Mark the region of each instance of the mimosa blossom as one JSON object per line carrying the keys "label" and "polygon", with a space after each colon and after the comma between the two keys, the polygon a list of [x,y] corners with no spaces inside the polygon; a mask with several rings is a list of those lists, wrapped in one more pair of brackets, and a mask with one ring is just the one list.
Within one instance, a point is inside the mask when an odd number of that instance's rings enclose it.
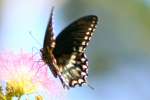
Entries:
{"label": "mimosa blossom", "polygon": [[[39,58],[34,57],[33,54],[25,53],[15,54],[11,52],[7,53],[0,53],[0,100],[11,100],[14,98],[12,97],[17,97],[19,99],[24,95],[36,93],[38,93],[39,94],[35,97],[35,100],[40,97],[43,98],[38,92],[42,90],[43,90],[52,96],[52,95],[55,96],[59,94],[61,94],[62,90],[61,89],[51,77],[49,77],[49,73],[48,72],[49,68],[42,63],[40,62],[41,63],[36,62],[39,61]],[[41,98],[40,100],[42,100]]]}

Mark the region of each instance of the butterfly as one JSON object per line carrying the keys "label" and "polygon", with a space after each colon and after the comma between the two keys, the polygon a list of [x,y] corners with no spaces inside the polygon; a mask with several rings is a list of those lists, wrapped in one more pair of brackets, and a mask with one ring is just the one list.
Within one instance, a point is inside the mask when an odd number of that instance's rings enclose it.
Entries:
{"label": "butterfly", "polygon": [[53,12],[54,8],[52,8],[50,15],[49,21],[46,29],[45,36],[44,40],[43,47],[40,51],[41,51],[41,55],[42,59],[49,67],[54,77],[59,78],[64,88],[67,88],[74,87],[77,85],[81,86],[85,83],[87,83],[88,69],[88,60],[85,54],[85,51],[87,46],[96,27],[98,21],[98,17],[94,15],[90,15],[82,17],[77,20],[73,22],[62,31],[60,33],[55,39],[54,36],[53,27],[52,22],[53,18]]}

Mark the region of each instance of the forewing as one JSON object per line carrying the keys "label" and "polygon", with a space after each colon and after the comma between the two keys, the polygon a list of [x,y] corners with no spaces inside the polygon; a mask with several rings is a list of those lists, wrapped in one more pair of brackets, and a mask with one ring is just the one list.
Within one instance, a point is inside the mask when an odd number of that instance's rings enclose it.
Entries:
{"label": "forewing", "polygon": [[44,40],[43,48],[45,48],[50,47],[48,48],[53,49],[55,46],[55,42],[53,30],[52,21],[53,17],[52,19],[53,15],[53,12],[54,8],[52,8],[49,20],[46,30]]}
{"label": "forewing", "polygon": [[55,66],[53,65],[57,63],[56,62],[55,57],[54,57],[52,52],[55,46],[55,42],[53,30],[52,21],[54,6],[51,11],[51,12],[48,24],[46,30],[44,39],[43,48],[41,50],[42,55],[42,59],[49,67],[55,77],[57,77],[57,70]]}

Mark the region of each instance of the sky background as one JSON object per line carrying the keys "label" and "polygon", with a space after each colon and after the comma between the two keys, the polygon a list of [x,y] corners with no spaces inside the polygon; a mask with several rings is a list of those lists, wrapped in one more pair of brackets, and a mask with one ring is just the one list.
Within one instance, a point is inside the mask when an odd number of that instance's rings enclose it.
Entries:
{"label": "sky background", "polygon": [[[67,99],[70,100],[129,100],[150,100],[150,35],[150,0],[52,0],[10,0],[0,0],[0,44],[1,42],[0,48],[1,52],[6,51],[10,51],[18,52],[22,49],[29,52],[40,53],[39,51],[42,47],[44,35],[52,5],[55,5],[54,22],[54,30],[56,37],[60,31],[73,21],[82,16],[87,15],[93,14],[97,15],[99,19],[99,23],[96,31],[89,45],[86,53],[88,57],[89,61],[89,75],[88,80],[90,85],[91,85],[96,89],[92,90],[85,86],[81,88],[79,87],[69,90],[67,94]],[[30,31],[33,36],[33,38],[29,33]]]}

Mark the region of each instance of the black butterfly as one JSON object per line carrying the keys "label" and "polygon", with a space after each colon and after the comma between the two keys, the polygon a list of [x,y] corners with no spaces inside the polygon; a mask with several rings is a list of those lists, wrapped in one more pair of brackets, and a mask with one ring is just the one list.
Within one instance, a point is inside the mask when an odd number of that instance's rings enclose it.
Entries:
{"label": "black butterfly", "polygon": [[64,88],[74,87],[76,85],[82,86],[83,83],[87,83],[87,81],[86,79],[88,75],[88,61],[85,54],[84,53],[87,45],[90,40],[92,35],[93,35],[93,31],[95,31],[95,28],[98,20],[97,16],[93,15],[85,16],[75,21],[63,30],[55,39],[54,36],[52,24],[53,7],[50,16],[50,18],[48,24],[45,35],[43,47],[41,50],[42,56],[42,60],[48,65],[54,76],[55,77],[57,77],[58,76],[62,83]]}

